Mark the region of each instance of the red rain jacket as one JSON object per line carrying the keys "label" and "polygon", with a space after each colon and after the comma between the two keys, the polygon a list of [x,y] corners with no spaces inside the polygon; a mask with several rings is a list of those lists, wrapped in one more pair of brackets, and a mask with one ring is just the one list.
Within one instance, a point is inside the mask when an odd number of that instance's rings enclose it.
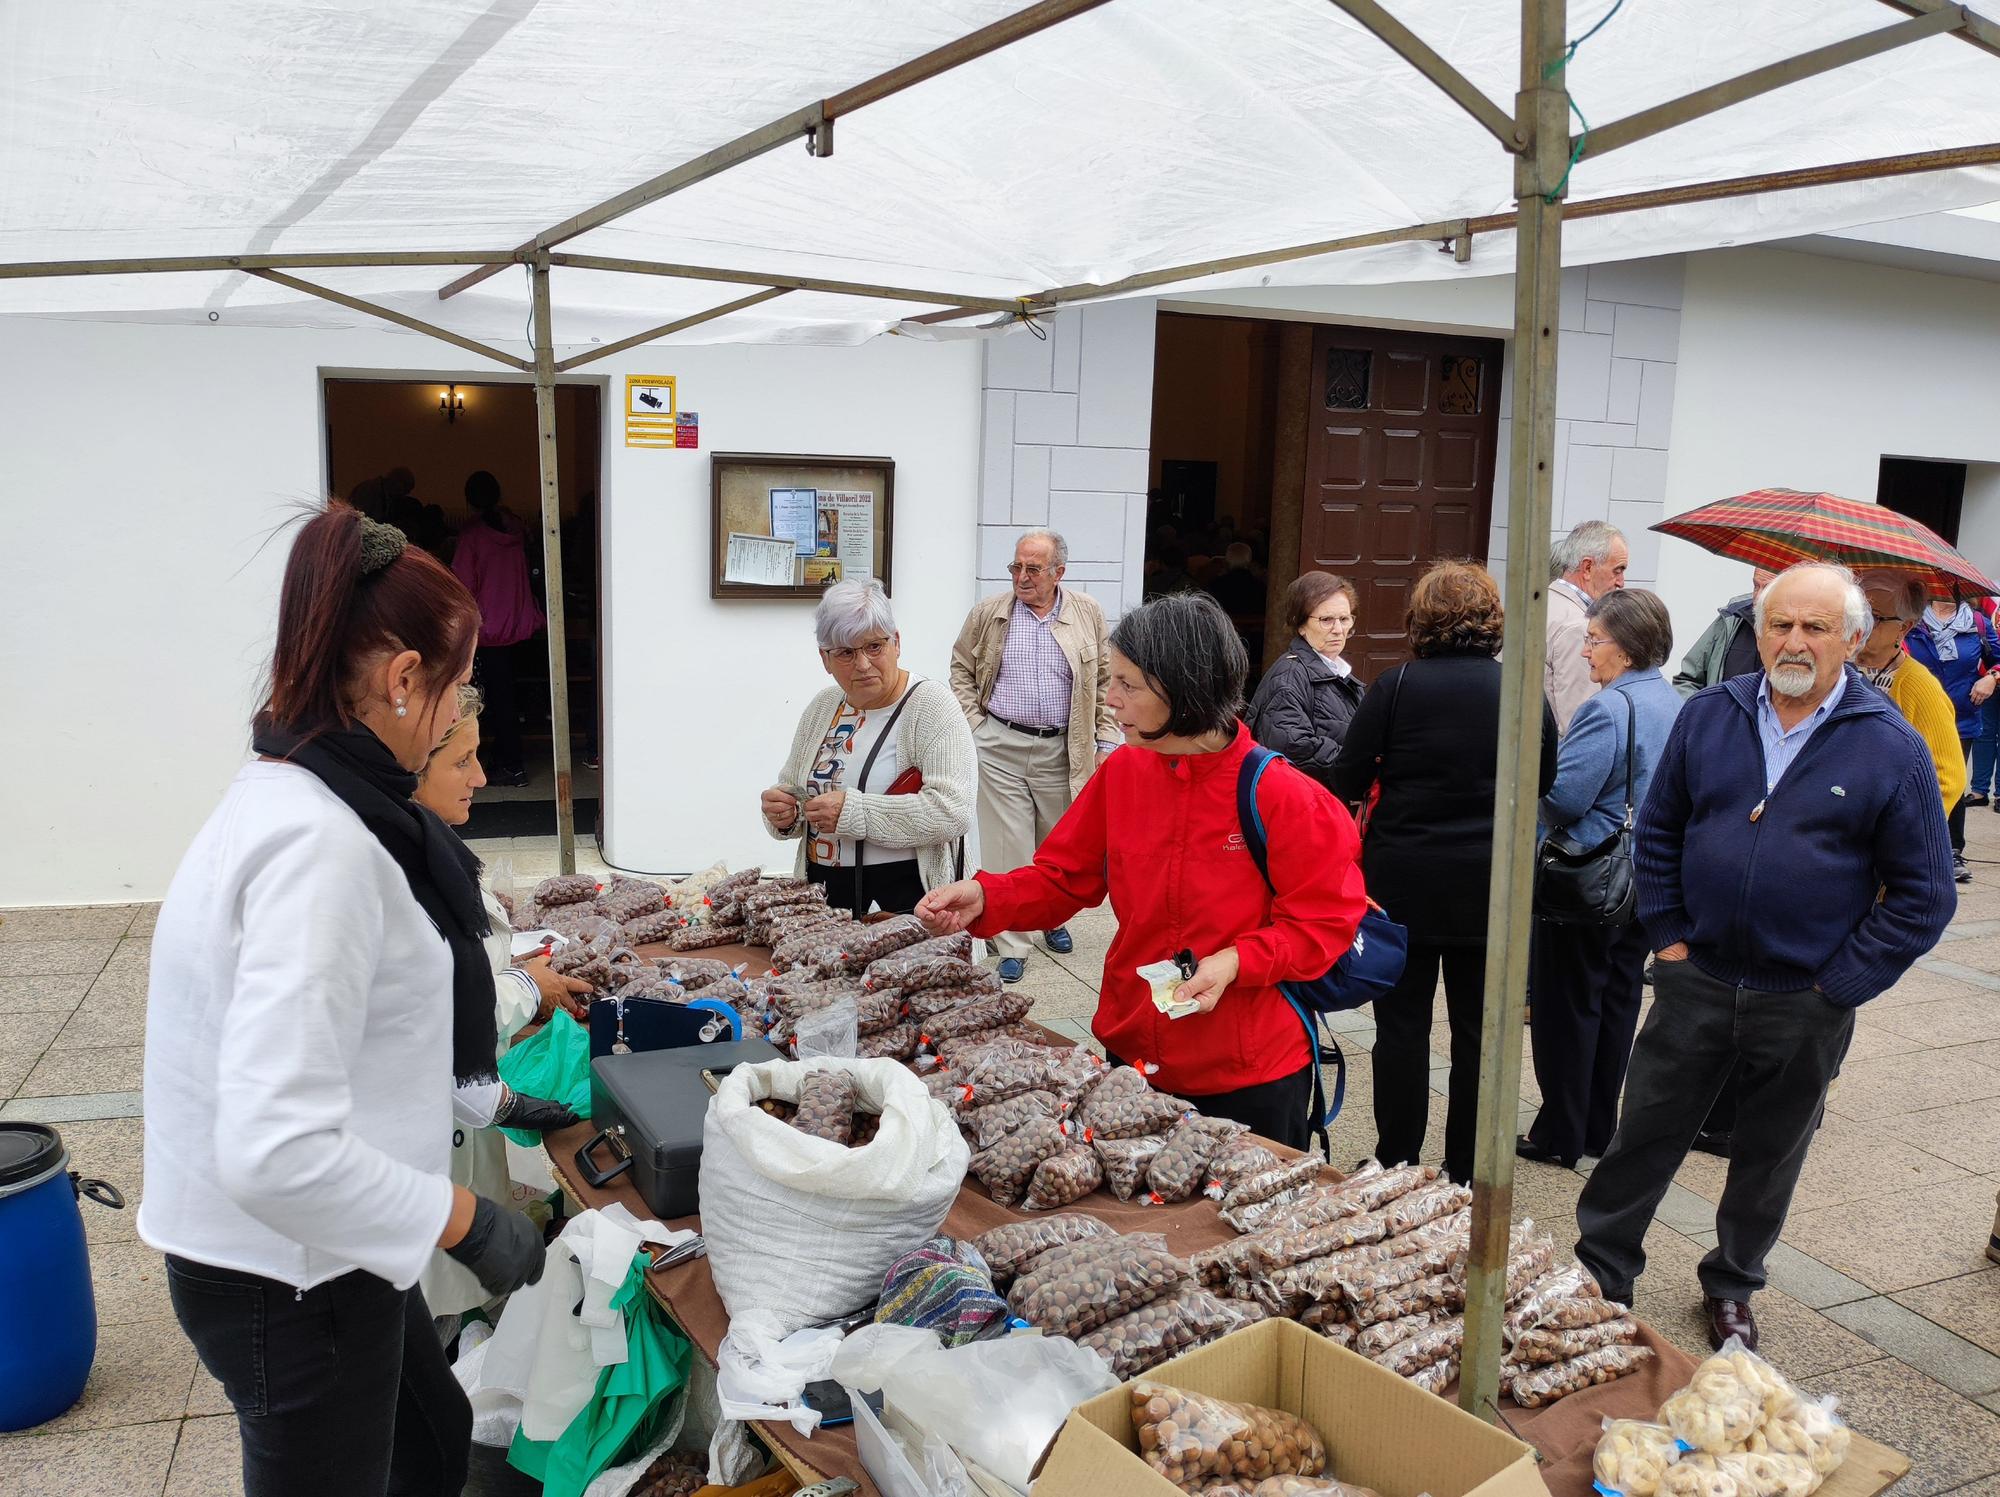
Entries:
{"label": "red rain jacket", "polygon": [[[1234,744],[1222,752],[1174,758],[1130,745],[1120,749],[1093,775],[1027,867],[1005,874],[979,873],[987,904],[973,934],[1053,928],[1109,895],[1118,920],[1092,1028],[1104,1047],[1128,1062],[1157,1062],[1157,1087],[1194,1099],[1280,1079],[1299,1071],[1310,1059],[1304,1028],[1275,985],[1320,976],[1349,947],[1366,906],[1357,830],[1347,810],[1329,792],[1287,763],[1273,763],[1259,785],[1258,802],[1267,834],[1275,900],[1247,850],[1236,808],[1237,773],[1253,739],[1240,724]],[[1136,969],[1188,949],[1199,959],[1234,944],[1241,971],[1213,1011],[1172,1021],[1158,1011]]]}

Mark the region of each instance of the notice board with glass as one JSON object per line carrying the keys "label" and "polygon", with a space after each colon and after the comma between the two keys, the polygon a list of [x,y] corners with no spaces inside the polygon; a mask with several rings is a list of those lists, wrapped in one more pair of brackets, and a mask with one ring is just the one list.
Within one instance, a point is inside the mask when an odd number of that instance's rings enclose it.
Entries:
{"label": "notice board with glass", "polygon": [[834,581],[877,579],[889,590],[892,542],[894,462],[888,458],[718,452],[711,456],[712,514],[711,597],[815,598]]}

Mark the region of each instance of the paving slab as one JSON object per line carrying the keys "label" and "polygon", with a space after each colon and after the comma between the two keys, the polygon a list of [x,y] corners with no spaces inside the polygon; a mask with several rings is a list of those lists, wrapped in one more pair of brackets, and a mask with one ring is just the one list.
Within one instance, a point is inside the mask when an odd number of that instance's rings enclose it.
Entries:
{"label": "paving slab", "polygon": [[232,1412],[220,1417],[190,1418],[183,1423],[163,1497],[243,1497],[241,1438],[236,1417]]}
{"label": "paving slab", "polygon": [[1831,1308],[1825,1312],[1826,1317],[1901,1360],[1922,1369],[1944,1385],[1971,1398],[2000,1391],[2000,1358],[1888,1297],[1877,1297]]}
{"label": "paving slab", "polygon": [[1982,1174],[2000,1174],[2000,1108],[1987,1101],[1978,1101],[1893,1116],[1883,1121],[1882,1126],[1897,1138],[1968,1172]]}
{"label": "paving slab", "polygon": [[125,935],[140,907],[133,904],[96,906],[26,908],[0,910],[0,946],[29,941],[67,940],[84,941],[114,940]]}
{"label": "paving slab", "polygon": [[1847,1064],[1828,1092],[1827,1109],[1843,1118],[1865,1120],[2000,1096],[2000,1070],[1949,1050],[1915,1052]]}
{"label": "paving slab", "polygon": [[2000,1471],[2000,1417],[1895,1358],[1886,1358],[1802,1380],[1802,1388],[1813,1395],[1837,1395],[1842,1416],[1862,1433],[1907,1455],[1913,1464],[1910,1473],[1893,1489],[1898,1497],[1934,1497]]}
{"label": "paving slab", "polygon": [[139,1118],[143,1109],[142,1093],[136,1090],[89,1095],[16,1098],[0,1106],[0,1121],[31,1121],[57,1123],[82,1120],[116,1118]]}
{"label": "paving slab", "polygon": [[53,1047],[47,1050],[16,1094],[21,1098],[54,1097],[140,1090],[143,1082],[143,1045],[134,1044],[80,1048]]}
{"label": "paving slab", "polygon": [[10,942],[5,957],[11,975],[98,973],[116,950],[117,939],[38,939]]}
{"label": "paving slab", "polygon": [[1969,1176],[1948,1183],[1790,1215],[1782,1237],[1792,1246],[1881,1292],[1893,1292],[1973,1272],[1988,1265],[1983,1253],[1994,1207],[1994,1182],[1986,1177]]}
{"label": "paving slab", "polygon": [[79,1403],[41,1428],[50,1433],[109,1428],[183,1417],[197,1364],[196,1354],[175,1319],[163,1318],[102,1325],[95,1362]]}
{"label": "paving slab", "polygon": [[0,1013],[18,1013],[42,1010],[70,1013],[82,1002],[93,980],[90,973],[44,974],[25,976],[9,976],[0,980]]}
{"label": "paving slab", "polygon": [[36,1432],[0,1438],[0,1469],[4,1469],[4,1491],[11,1497],[83,1497],[87,1494],[104,1494],[108,1497],[158,1497],[163,1492],[182,1426],[177,1419],[113,1429],[48,1433]]}
{"label": "paving slab", "polygon": [[2000,1356],[2000,1267],[1989,1267],[1981,1271],[1899,1292],[1892,1297],[1902,1305],[1990,1352]]}

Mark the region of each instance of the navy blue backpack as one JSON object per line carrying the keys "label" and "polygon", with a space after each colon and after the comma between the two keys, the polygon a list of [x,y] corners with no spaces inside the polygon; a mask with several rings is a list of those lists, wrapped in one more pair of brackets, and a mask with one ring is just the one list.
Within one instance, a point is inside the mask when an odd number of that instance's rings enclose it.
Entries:
{"label": "navy blue backpack", "polygon": [[[1309,980],[1280,983],[1280,991],[1301,1021],[1315,1055],[1312,1103],[1315,1133],[1324,1146],[1327,1129],[1343,1107],[1346,1081],[1346,1060],[1335,1038],[1323,1028],[1322,1016],[1361,1007],[1386,994],[1402,976],[1408,953],[1408,931],[1371,900],[1360,922],[1353,943],[1326,973]],[[1253,744],[1240,767],[1237,789],[1238,814],[1246,844],[1267,885],[1276,893],[1269,874],[1267,837],[1256,799],[1257,786],[1271,763],[1284,757],[1264,747]],[[1318,1066],[1327,1064],[1336,1067],[1334,1094],[1328,1104]]]}

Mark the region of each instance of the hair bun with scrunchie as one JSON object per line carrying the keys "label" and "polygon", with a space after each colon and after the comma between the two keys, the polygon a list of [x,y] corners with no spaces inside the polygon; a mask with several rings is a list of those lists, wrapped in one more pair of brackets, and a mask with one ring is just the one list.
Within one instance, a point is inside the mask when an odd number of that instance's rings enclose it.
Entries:
{"label": "hair bun with scrunchie", "polygon": [[400,528],[363,516],[360,521],[360,572],[363,577],[372,575],[387,567],[402,555],[408,544],[406,535]]}

